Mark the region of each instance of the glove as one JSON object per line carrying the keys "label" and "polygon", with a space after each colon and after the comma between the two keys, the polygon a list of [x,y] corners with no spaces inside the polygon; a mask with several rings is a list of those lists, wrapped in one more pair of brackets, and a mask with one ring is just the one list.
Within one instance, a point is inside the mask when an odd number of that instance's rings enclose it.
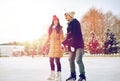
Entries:
{"label": "glove", "polygon": [[70,48],[73,53],[75,50],[75,49],[76,48],[72,47]]}

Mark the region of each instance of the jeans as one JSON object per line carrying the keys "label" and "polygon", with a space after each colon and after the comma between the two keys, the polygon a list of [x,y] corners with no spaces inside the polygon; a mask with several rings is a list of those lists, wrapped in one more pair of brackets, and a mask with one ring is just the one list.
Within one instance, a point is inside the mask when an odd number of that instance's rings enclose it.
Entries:
{"label": "jeans", "polygon": [[52,71],[56,70],[55,69],[55,67],[54,60],[55,60],[57,67],[57,72],[60,71],[61,73],[61,67],[60,58],[55,57],[57,58],[52,57],[51,56],[49,60],[50,62],[50,66]]}
{"label": "jeans", "polygon": [[73,54],[73,52],[70,52],[69,59],[70,67],[70,71],[71,73],[75,73],[76,72],[75,69],[75,58],[79,68],[79,73],[81,74],[85,74],[84,64],[83,63],[82,58],[84,53],[84,49],[79,48],[77,49],[76,50]]}

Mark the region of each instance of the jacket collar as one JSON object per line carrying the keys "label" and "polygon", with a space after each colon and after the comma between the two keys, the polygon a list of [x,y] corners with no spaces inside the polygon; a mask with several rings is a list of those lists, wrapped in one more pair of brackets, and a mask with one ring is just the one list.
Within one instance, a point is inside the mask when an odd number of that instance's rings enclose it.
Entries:
{"label": "jacket collar", "polygon": [[73,20],[74,19],[73,17],[70,21],[69,20],[67,24],[70,24]]}

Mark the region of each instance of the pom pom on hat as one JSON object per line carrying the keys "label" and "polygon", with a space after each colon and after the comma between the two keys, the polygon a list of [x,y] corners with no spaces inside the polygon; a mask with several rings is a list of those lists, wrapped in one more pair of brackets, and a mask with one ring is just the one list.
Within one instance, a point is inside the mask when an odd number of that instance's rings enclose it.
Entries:
{"label": "pom pom on hat", "polygon": [[71,16],[73,18],[75,14],[75,12],[73,11],[69,12],[66,12],[65,15],[67,15],[67,14]]}
{"label": "pom pom on hat", "polygon": [[57,16],[55,15],[53,15],[53,20],[59,20]]}

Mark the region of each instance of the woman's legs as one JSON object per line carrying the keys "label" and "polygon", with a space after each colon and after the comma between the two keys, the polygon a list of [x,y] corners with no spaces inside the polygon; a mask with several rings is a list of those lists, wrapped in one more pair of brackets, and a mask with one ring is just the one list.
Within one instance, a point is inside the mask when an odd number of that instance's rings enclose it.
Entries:
{"label": "woman's legs", "polygon": [[55,60],[57,67],[57,75],[55,79],[55,81],[61,81],[61,67],[60,58],[55,58]]}
{"label": "woman's legs", "polygon": [[50,59],[50,63],[51,71],[54,71],[55,69],[54,58],[52,57],[50,57],[49,61]]}
{"label": "woman's legs", "polygon": [[49,75],[48,80],[54,80],[55,78],[55,67],[54,62],[54,58],[50,57],[49,59],[51,71],[50,76]]}
{"label": "woman's legs", "polygon": [[55,60],[57,67],[57,72],[60,71],[61,73],[61,67],[60,58],[55,58],[50,57],[50,66],[52,71],[55,70],[54,58]]}
{"label": "woman's legs", "polygon": [[59,58],[55,58],[55,60],[57,67],[57,72],[61,72],[61,67],[60,58],[58,57]]}

